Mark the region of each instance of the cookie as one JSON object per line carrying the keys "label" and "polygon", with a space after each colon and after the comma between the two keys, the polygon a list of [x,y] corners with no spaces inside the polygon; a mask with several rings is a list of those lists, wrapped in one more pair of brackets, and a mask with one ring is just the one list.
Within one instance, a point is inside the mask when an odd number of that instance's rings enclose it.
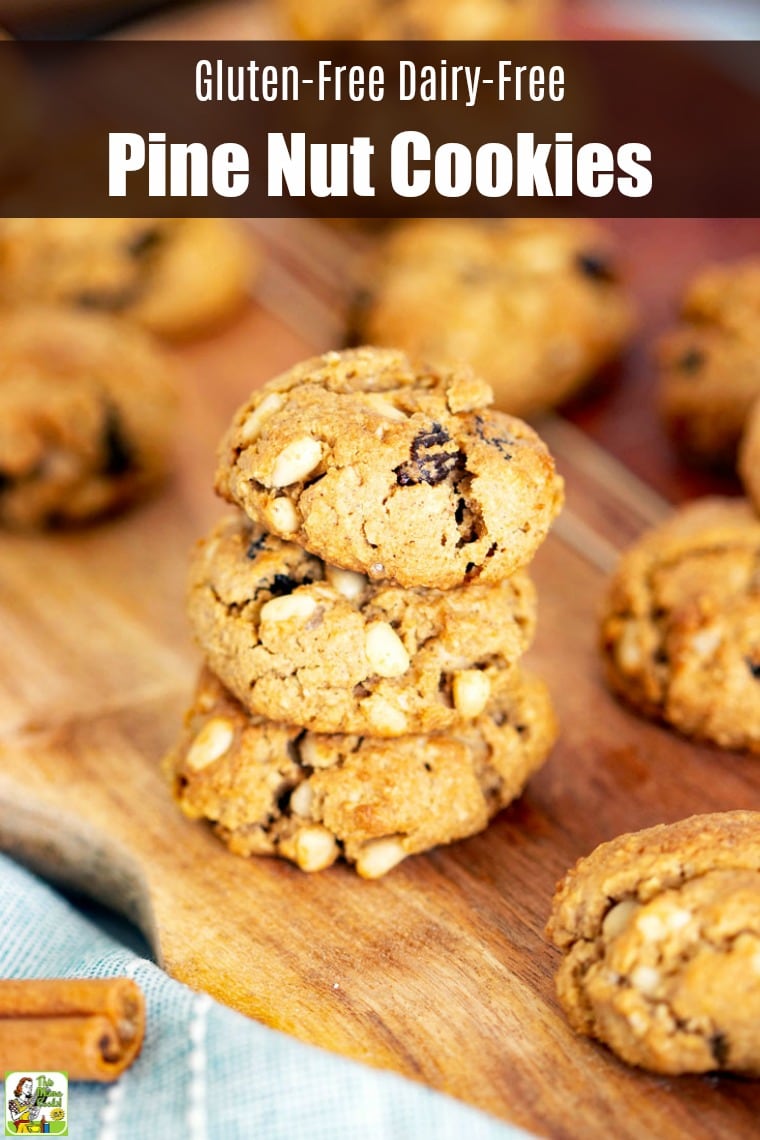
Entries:
{"label": "cookie", "polygon": [[578,220],[425,220],[402,223],[380,240],[361,274],[363,282],[350,315],[350,342],[397,346],[428,362],[466,362],[493,387],[497,406],[514,415],[530,415],[568,400],[606,363],[617,355],[633,330],[633,310],[621,280],[611,236],[594,223]]}
{"label": "cookie", "polygon": [[141,496],[163,478],[170,464],[177,398],[173,367],[153,340],[139,328],[113,317],[57,308],[32,307],[0,313],[0,522],[22,528],[78,522],[115,510]]}
{"label": "cookie", "polygon": [[365,878],[379,878],[409,855],[474,834],[486,826],[490,818],[520,794],[528,779],[543,764],[557,734],[550,697],[541,681],[521,674],[511,689],[500,694],[476,720],[447,735],[407,736],[388,741],[354,735],[317,735],[249,715],[206,668],[202,673],[182,738],[164,764],[178,804],[189,818],[210,820],[221,839],[238,855],[279,855],[296,863],[304,871],[322,870],[342,855]]}
{"label": "cookie", "polygon": [[0,220],[0,299],[12,302],[53,301],[78,308],[127,316],[158,335],[173,339],[194,336],[213,327],[237,311],[244,302],[255,265],[253,248],[229,223],[214,219],[16,218]]}
{"label": "cookie", "polygon": [[700,273],[686,291],[680,325],[663,337],[658,346],[658,360],[660,375],[660,404],[665,423],[676,446],[687,459],[717,466],[734,466],[739,442],[752,404],[760,397],[760,258],[755,258],[736,263],[709,267]]}
{"label": "cookie", "polygon": [[739,470],[747,494],[754,504],[756,511],[760,514],[760,398],[753,406],[748,417],[741,443],[739,457]]}
{"label": "cookie", "polygon": [[205,542],[198,544],[191,568],[188,607],[192,626],[207,663],[250,712],[322,732],[368,733],[377,736],[439,731],[481,714],[493,693],[510,681],[510,668],[527,649],[534,634],[536,611],[535,590],[524,572],[498,584],[476,583],[447,591],[403,588],[330,566],[297,545],[272,536],[238,512],[221,520]]}
{"label": "cookie", "polygon": [[299,37],[312,40],[345,39],[376,40],[390,39],[417,40],[442,40],[529,39],[550,37],[554,30],[554,0],[439,0],[434,5],[428,0],[368,0],[360,5],[349,0],[281,0],[281,7],[290,26]]}
{"label": "cookie", "polygon": [[558,888],[547,932],[564,954],[557,978],[558,996],[574,1030],[602,1041],[626,1062],[665,1074],[698,1073],[721,1069],[760,1076],[760,812],[737,811],[694,817],[621,837],[602,845],[575,866]]}
{"label": "cookie", "polygon": [[466,369],[437,370],[413,364],[402,351],[366,348],[328,353],[300,364],[254,393],[237,413],[221,447],[216,485],[219,493],[275,534],[297,543],[332,564],[410,587],[452,588],[465,582],[502,580],[530,561],[562,504],[563,486],[547,448],[532,429],[518,419],[490,410],[491,390]]}
{"label": "cookie", "polygon": [[601,630],[601,644],[611,687],[643,713],[666,721],[688,736],[709,740],[723,747],[760,752],[760,521],[746,501],[712,498],[699,500],[677,511],[668,522],[648,533],[623,556],[608,590]]}

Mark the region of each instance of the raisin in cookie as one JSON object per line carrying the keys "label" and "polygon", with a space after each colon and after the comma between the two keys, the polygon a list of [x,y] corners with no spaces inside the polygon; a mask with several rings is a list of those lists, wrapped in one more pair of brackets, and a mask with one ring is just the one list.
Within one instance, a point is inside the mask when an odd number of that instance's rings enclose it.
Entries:
{"label": "raisin in cookie", "polygon": [[723,747],[760,752],[760,521],[746,501],[714,498],[699,500],[677,511],[668,522],[647,534],[623,556],[609,588],[602,624],[601,641],[610,683],[615,690],[645,714],[663,719],[687,735],[712,741]]}
{"label": "raisin in cookie", "polygon": [[521,793],[528,779],[544,762],[557,734],[552,704],[542,681],[520,674],[511,689],[499,695],[478,718],[447,735],[405,736],[390,741],[353,735],[318,735],[249,715],[209,671],[204,668],[180,743],[164,763],[179,805],[187,816],[211,820],[223,841],[238,855],[281,855],[308,872],[329,867],[341,853],[364,878],[378,878],[409,855],[474,834],[484,828],[492,816]]}
{"label": "raisin in cookie", "polygon": [[760,513],[760,398],[753,406],[748,418],[740,447],[739,462],[739,471],[747,493],[754,505],[757,512]]}
{"label": "raisin in cookie", "polygon": [[251,247],[227,222],[211,219],[41,218],[15,218],[0,221],[0,296],[11,302],[47,301],[126,316],[160,336],[178,338],[194,336],[225,319],[243,304],[256,259]]}
{"label": "raisin in cookie", "polygon": [[677,447],[690,459],[720,466],[732,466],[745,423],[752,405],[760,396],[760,258],[732,264],[709,267],[699,274],[687,290],[683,303],[681,324],[662,338],[658,350],[661,379],[661,408],[668,429]]}
{"label": "raisin in cookie", "polygon": [[569,220],[507,220],[489,222],[462,220],[420,220],[402,224],[381,239],[363,271],[364,283],[352,311],[349,339],[355,342],[397,346],[429,362],[466,362],[493,387],[498,406],[515,415],[528,415],[566,401],[621,349],[633,328],[632,308],[620,281],[611,237],[592,222]]}
{"label": "raisin in cookie", "polygon": [[120,507],[143,494],[164,476],[170,461],[177,398],[173,368],[150,337],[139,328],[113,317],[40,306],[6,311],[0,316],[0,522],[20,528],[85,520]]}
{"label": "raisin in cookie", "polygon": [[294,541],[332,564],[407,586],[454,587],[466,581],[501,581],[529,562],[561,507],[563,487],[546,446],[521,420],[490,410],[491,389],[467,370],[436,370],[414,365],[402,351],[363,348],[329,353],[302,363],[253,394],[236,415],[221,448],[216,490],[274,533]]}
{"label": "raisin in cookie", "polygon": [[240,512],[219,522],[207,540],[198,545],[190,573],[189,616],[197,639],[209,665],[250,712],[323,732],[354,732],[385,736],[440,730],[481,713],[492,693],[509,680],[511,667],[529,646],[535,628],[536,606],[534,587],[524,572],[497,584],[476,583],[446,591],[403,588],[328,565],[298,546],[265,532]]}
{"label": "raisin in cookie", "polygon": [[667,1074],[724,1070],[760,1075],[760,813],[740,811],[700,816],[621,837],[604,844],[576,865],[559,886],[547,932],[565,955],[556,980],[560,1000],[575,1031],[601,1040],[628,1063]]}
{"label": "raisin in cookie", "polygon": [[427,0],[365,0],[364,4],[349,0],[281,0],[281,7],[290,25],[299,37],[312,40],[341,39],[381,40],[385,39],[426,40],[532,39],[549,37],[553,31],[554,3],[550,0],[439,0],[434,4]]}

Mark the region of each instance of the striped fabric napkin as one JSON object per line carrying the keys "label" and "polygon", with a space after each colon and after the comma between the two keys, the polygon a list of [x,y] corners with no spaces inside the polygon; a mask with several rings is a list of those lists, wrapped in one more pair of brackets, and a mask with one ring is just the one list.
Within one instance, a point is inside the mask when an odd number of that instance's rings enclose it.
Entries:
{"label": "striped fabric napkin", "polygon": [[[77,1140],[154,1140],[167,1135],[189,1140],[295,1140],[518,1140],[528,1135],[443,1095],[389,1073],[379,1072],[299,1042],[236,1013],[169,978],[155,964],[131,952],[86,919],[50,887],[6,857],[0,856],[0,976],[8,978],[129,975],[144,989],[147,1005],[147,1033],[141,1055],[114,1085],[71,1083],[68,1103],[69,1135]],[[0,1079],[18,1067],[11,1055],[0,1057]]]}

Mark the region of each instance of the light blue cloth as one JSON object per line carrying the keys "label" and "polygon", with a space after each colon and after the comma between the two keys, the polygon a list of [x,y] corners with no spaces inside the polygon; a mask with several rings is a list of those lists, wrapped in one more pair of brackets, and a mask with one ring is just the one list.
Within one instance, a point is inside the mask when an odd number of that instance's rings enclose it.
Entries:
{"label": "light blue cloth", "polygon": [[[167,1136],[198,1140],[409,1140],[519,1140],[528,1134],[390,1073],[379,1072],[306,1045],[239,1015],[167,977],[156,965],[128,950],[81,916],[76,909],[38,879],[8,859],[0,855],[0,973],[1,977],[104,976],[127,973],[143,988],[147,1003],[147,1034],[140,1057],[118,1082],[108,1086],[73,1082],[69,1092],[69,1135],[77,1140],[155,1140]],[[0,1057],[0,1079],[17,1065],[12,1057]]]}

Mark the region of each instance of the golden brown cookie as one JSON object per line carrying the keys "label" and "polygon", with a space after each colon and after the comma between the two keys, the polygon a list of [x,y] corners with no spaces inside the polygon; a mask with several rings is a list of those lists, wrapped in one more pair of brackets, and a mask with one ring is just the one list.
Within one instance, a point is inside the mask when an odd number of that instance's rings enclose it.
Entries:
{"label": "golden brown cookie", "polygon": [[544,684],[524,674],[515,679],[513,688],[499,695],[476,720],[447,735],[407,736],[388,741],[353,735],[315,735],[299,729],[249,716],[207,669],[203,671],[181,740],[164,763],[178,804],[187,816],[211,820],[221,839],[238,855],[280,855],[307,871],[323,870],[341,855],[365,878],[378,878],[408,856],[483,830],[492,816],[521,793],[528,778],[543,764],[556,736],[554,713]]}
{"label": "golden brown cookie", "polygon": [[536,607],[534,586],[524,572],[496,584],[477,583],[444,591],[401,587],[328,565],[298,546],[269,534],[238,512],[221,520],[196,550],[190,574],[189,617],[206,662],[250,712],[322,732],[345,732],[389,736],[442,730],[479,715],[497,690],[510,683],[511,668],[529,646],[535,629]]}
{"label": "golden brown cookie", "polygon": [[0,298],[8,302],[52,302],[129,317],[156,334],[171,339],[196,336],[228,318],[244,304],[257,257],[252,246],[227,222],[215,219],[13,218],[0,221]]}
{"label": "golden brown cookie", "polygon": [[602,621],[601,642],[609,682],[616,691],[647,716],[662,718],[688,736],[707,739],[723,747],[760,752],[760,520],[745,500],[701,499],[677,511],[666,523],[648,533],[623,556],[609,588]]}
{"label": "golden brown cookie", "polygon": [[515,415],[528,415],[564,402],[621,350],[633,328],[632,306],[620,280],[616,253],[610,236],[594,222],[574,220],[515,220],[483,221],[430,219],[402,223],[380,239],[363,272],[363,285],[352,312],[349,339],[361,343],[396,346],[425,361],[467,363],[493,387],[497,406]]}
{"label": "golden brown cookie", "polygon": [[760,1075],[760,812],[736,811],[695,817],[617,838],[597,848],[570,871],[558,888],[547,932],[565,955],[557,976],[558,995],[574,1030],[601,1040],[628,1063],[668,1074],[725,1070]]}
{"label": "golden brown cookie", "polygon": [[676,445],[687,458],[719,466],[734,466],[737,449],[751,406],[760,396],[760,259],[755,258],[735,263],[708,267],[699,274],[688,288],[684,297],[681,324],[662,338],[658,350],[661,379],[660,401],[665,422]]}
{"label": "golden brown cookie", "polygon": [[177,402],[174,369],[154,341],[140,329],[115,317],[55,308],[31,307],[4,311],[0,316],[0,522],[18,527],[77,522],[117,509],[141,496],[163,478],[171,463]]}
{"label": "golden brown cookie", "polygon": [[562,504],[563,486],[547,448],[533,430],[518,419],[491,410],[491,389],[466,369],[437,370],[414,364],[402,351],[366,348],[332,353],[306,361],[256,391],[238,411],[220,449],[216,489],[270,531],[299,544],[332,564],[409,587],[424,586],[446,589],[468,581],[499,582],[530,561]]}
{"label": "golden brown cookie", "polygon": [[312,40],[341,39],[380,40],[384,39],[427,40],[531,39],[549,37],[554,33],[554,0],[439,0],[435,3],[425,0],[364,0],[363,4],[348,0],[280,0],[280,5],[290,25],[299,37]]}
{"label": "golden brown cookie", "polygon": [[758,399],[750,411],[746,424],[740,447],[739,460],[739,470],[747,494],[754,505],[757,512],[760,513],[760,399]]}

